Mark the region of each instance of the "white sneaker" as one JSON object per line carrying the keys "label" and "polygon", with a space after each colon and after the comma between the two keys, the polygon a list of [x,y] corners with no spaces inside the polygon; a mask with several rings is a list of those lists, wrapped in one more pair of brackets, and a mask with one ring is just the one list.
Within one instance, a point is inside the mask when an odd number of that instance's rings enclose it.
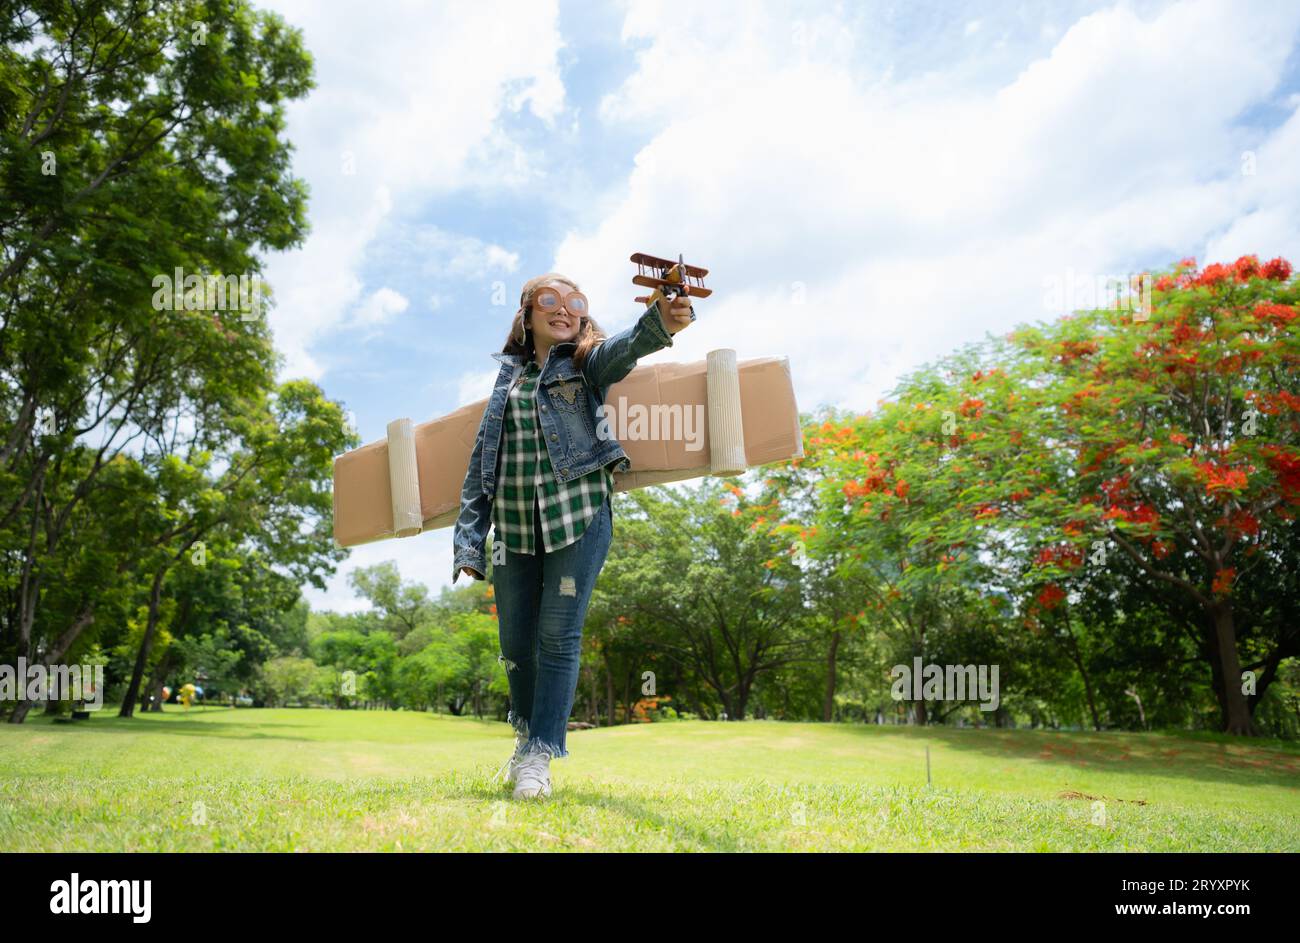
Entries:
{"label": "white sneaker", "polygon": [[551,787],[549,769],[550,755],[542,752],[527,754],[515,766],[516,782],[513,799],[525,799],[550,797]]}
{"label": "white sneaker", "polygon": [[528,736],[522,732],[516,731],[515,738],[515,748],[512,755],[493,778],[498,779],[503,779],[508,783],[516,783],[518,764],[522,757],[522,752],[528,740]]}

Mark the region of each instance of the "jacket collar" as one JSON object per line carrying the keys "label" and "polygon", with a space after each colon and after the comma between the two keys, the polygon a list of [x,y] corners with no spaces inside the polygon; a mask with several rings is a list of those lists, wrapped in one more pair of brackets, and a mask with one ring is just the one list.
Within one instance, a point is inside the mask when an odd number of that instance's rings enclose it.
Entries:
{"label": "jacket collar", "polygon": [[[530,359],[523,355],[498,352],[491,355],[497,361],[514,366],[522,366]],[[577,344],[573,341],[565,341],[553,345],[552,350],[558,356],[576,350]]]}

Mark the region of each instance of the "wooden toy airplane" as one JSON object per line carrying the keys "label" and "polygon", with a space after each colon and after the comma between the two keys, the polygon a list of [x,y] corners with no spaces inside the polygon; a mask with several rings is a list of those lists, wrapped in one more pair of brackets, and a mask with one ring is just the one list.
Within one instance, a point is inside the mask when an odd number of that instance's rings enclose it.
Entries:
{"label": "wooden toy airplane", "polygon": [[[638,265],[638,274],[632,278],[634,284],[655,289],[651,295],[635,297],[634,301],[648,305],[655,300],[661,299],[670,303],[680,295],[695,297],[708,297],[713,291],[704,287],[703,279],[708,273],[707,269],[686,265],[680,253],[677,263],[643,253],[634,253],[629,260]],[[690,320],[694,321],[696,317],[692,308]],[[647,267],[657,274],[646,274]]]}

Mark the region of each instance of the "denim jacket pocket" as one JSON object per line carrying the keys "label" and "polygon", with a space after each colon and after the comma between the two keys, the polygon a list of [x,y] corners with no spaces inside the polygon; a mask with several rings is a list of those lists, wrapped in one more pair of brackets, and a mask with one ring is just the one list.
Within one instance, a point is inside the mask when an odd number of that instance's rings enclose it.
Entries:
{"label": "denim jacket pocket", "polygon": [[585,385],[580,378],[557,380],[548,386],[551,402],[555,409],[562,412],[582,412],[588,408],[587,395]]}
{"label": "denim jacket pocket", "polygon": [[563,451],[570,464],[584,461],[592,455],[596,446],[595,427],[592,418],[593,407],[590,398],[590,394],[580,374],[576,373],[572,376],[556,379],[546,385],[546,397],[551,406],[563,437]]}

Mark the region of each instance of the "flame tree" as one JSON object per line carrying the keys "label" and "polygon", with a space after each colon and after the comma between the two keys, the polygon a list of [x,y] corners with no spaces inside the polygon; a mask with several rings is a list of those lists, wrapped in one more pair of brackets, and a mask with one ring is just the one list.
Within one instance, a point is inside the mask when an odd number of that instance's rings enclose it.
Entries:
{"label": "flame tree", "polygon": [[863,513],[891,516],[912,547],[940,550],[937,562],[912,569],[917,580],[945,571],[954,579],[977,577],[992,591],[1006,588],[1018,599],[1025,626],[1057,618],[1078,594],[1104,585],[1112,593],[1117,572],[1129,577],[1129,605],[1156,605],[1174,622],[1189,622],[1221,708],[1223,730],[1253,735],[1252,714],[1285,658],[1300,654],[1300,627],[1296,627],[1296,509],[1300,504],[1300,325],[1300,288],[1287,261],[1244,256],[1231,265],[1214,264],[1199,270],[1190,259],[1153,279],[1150,311],[1105,309],[1076,313],[1047,326],[1029,326],[966,350],[905,380],[877,419],[888,438],[871,453],[846,453],[838,471]]}

